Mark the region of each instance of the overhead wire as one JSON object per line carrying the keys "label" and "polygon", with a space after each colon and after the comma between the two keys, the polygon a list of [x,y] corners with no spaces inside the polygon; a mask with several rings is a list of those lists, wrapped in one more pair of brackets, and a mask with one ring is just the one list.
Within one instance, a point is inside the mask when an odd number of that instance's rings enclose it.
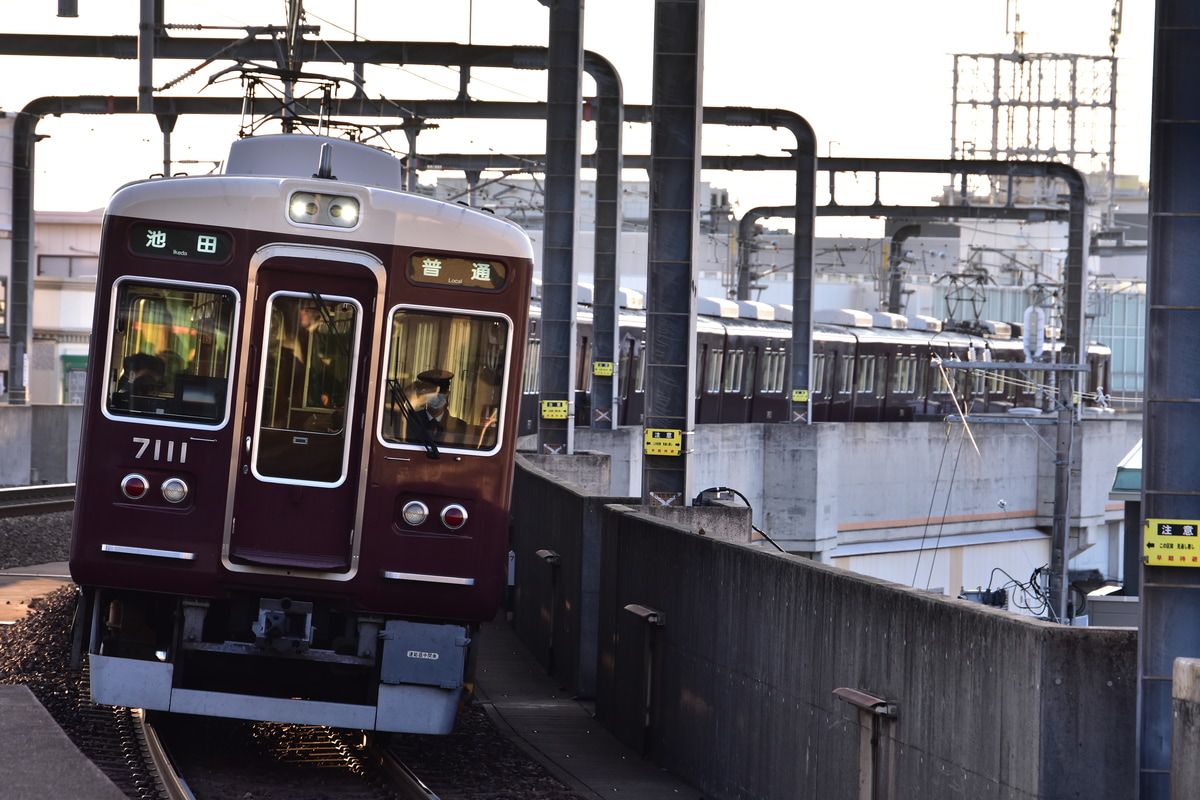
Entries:
{"label": "overhead wire", "polygon": [[[917,587],[922,557],[926,551],[925,544],[929,536],[930,524],[933,518],[933,511],[942,474],[945,464],[950,441],[950,437],[946,436],[942,455],[939,461],[938,470],[934,479],[924,527],[922,532],[921,543],[917,551],[917,558],[912,581],[910,585]],[[944,512],[936,541],[940,543],[941,530],[944,525],[945,516]],[[947,509],[949,501],[950,488],[947,488]],[[933,550],[933,558],[936,562],[936,544]],[[932,577],[932,563],[929,570]],[[960,452],[962,442],[960,437]],[[957,457],[954,465],[957,467]]]}

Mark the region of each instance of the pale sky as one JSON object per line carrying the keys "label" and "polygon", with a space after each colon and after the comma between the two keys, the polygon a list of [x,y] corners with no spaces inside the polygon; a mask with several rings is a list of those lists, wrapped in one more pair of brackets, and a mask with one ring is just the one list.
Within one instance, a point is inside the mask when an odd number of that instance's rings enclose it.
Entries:
{"label": "pale sky", "polygon": [[[814,128],[822,156],[945,158],[950,156],[953,53],[1008,53],[1014,48],[1005,20],[1013,0],[840,0],[706,0],[704,104],[777,108],[801,114]],[[92,116],[43,119],[37,132],[51,136],[37,146],[36,205],[39,210],[98,209],[120,184],[161,171],[162,144],[156,121],[149,115],[139,118]],[[349,40],[352,30],[370,40],[546,45],[548,10],[535,0],[442,0],[434,6],[421,0],[305,0],[307,19],[327,40]],[[1125,6],[1119,45],[1117,172],[1145,176],[1148,168],[1153,2],[1130,0]],[[92,94],[137,95],[137,62],[0,57],[6,80],[0,88],[0,108],[12,113],[39,96]],[[584,46],[611,61],[622,77],[626,103],[650,103],[653,0],[594,0],[586,4]],[[1018,8],[1025,52],[1108,56],[1113,0],[1025,0]],[[136,35],[138,3],[128,0],[115,12],[113,0],[78,0],[79,18],[57,19],[55,0],[20,4],[7,0],[5,31],[23,33]],[[542,153],[546,140],[541,123],[438,121],[439,130],[421,134],[417,148],[421,153],[458,152]],[[165,0],[168,23],[213,26],[283,24],[285,0]],[[366,91],[394,99],[446,99],[457,94],[457,70],[437,67],[368,67]],[[792,174],[705,172],[703,180],[728,189],[736,208],[790,204],[795,197]],[[180,119],[173,140],[173,158],[221,161],[237,131],[237,118]],[[704,154],[780,154],[794,142],[785,131],[704,126]],[[476,100],[544,100],[544,71],[474,70],[470,90]],[[204,87],[208,77],[229,64],[219,62],[166,92],[173,95],[240,96],[238,84]],[[626,153],[649,153],[648,126],[628,124],[624,136]],[[155,85],[162,85],[198,65],[164,59],[155,64]],[[912,202],[928,202],[928,187],[914,182]],[[205,37],[237,36],[235,30],[205,30]],[[207,166],[176,166],[176,171],[207,171]],[[405,140],[397,134],[389,143],[403,152]]]}

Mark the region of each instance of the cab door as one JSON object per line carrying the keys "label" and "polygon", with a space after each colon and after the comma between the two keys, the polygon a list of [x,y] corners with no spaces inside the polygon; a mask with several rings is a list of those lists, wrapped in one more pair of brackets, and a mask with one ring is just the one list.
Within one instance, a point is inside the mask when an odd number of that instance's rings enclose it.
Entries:
{"label": "cab door", "polygon": [[254,571],[265,568],[302,569],[349,575],[359,546],[360,461],[370,366],[376,362],[369,351],[375,324],[375,303],[382,272],[374,258],[361,253],[281,246],[270,251],[251,278],[255,284],[248,310],[243,368],[246,378],[239,407],[240,441],[224,549],[226,564],[233,570]]}

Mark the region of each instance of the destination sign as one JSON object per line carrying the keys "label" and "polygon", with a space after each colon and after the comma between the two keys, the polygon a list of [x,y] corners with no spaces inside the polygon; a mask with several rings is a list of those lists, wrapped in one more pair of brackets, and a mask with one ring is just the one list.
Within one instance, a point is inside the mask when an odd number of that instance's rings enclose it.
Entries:
{"label": "destination sign", "polygon": [[506,283],[506,265],[501,262],[486,260],[477,260],[432,254],[417,254],[412,257],[409,267],[409,277],[415,282],[447,287],[462,288],[501,289]]}
{"label": "destination sign", "polygon": [[216,231],[202,231],[139,223],[131,226],[129,245],[134,254],[159,257],[170,257],[216,263],[227,261],[232,251],[232,240],[228,234]]}
{"label": "destination sign", "polygon": [[1149,566],[1173,566],[1200,567],[1200,520],[1176,520],[1150,519],[1145,522],[1144,537],[1144,553],[1145,563]]}

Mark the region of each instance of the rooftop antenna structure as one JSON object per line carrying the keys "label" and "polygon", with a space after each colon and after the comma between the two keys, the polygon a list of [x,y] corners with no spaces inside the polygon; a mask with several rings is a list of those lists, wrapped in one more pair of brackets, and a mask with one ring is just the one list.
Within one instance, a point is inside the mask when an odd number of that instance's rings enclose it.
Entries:
{"label": "rooftop antenna structure", "polygon": [[1006,4],[1006,33],[1012,34],[1013,40],[1013,50],[1014,54],[1022,54],[1024,51],[1024,42],[1025,32],[1021,30],[1020,25],[1019,0],[1008,0]]}
{"label": "rooftop antenna structure", "polygon": [[[1006,31],[1013,39],[1012,53],[955,54],[952,104],[951,159],[969,151],[978,159],[1053,161],[1068,164],[1088,177],[1091,199],[1104,208],[1103,225],[1112,228],[1114,213],[1117,72],[1116,47],[1120,32],[1123,0],[1117,0],[1113,10],[1108,55],[1026,52],[1024,27],[1017,0],[1006,0]],[[1018,183],[1017,203],[1056,203],[1058,199],[1053,179],[1028,178]],[[1009,202],[1007,181],[995,177],[977,182],[974,188],[984,201],[999,204]]]}

